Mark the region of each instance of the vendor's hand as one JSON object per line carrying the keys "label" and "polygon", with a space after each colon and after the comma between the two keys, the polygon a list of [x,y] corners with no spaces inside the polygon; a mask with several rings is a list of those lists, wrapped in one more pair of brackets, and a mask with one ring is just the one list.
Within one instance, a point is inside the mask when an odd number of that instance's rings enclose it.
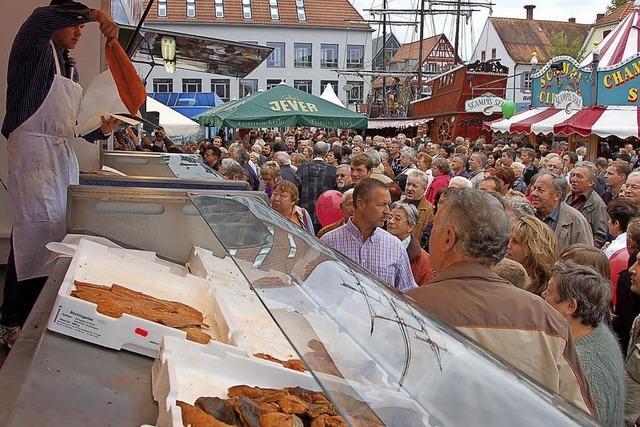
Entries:
{"label": "vendor's hand", "polygon": [[119,32],[119,28],[110,15],[100,10],[92,10],[90,13],[90,17],[97,22],[100,26],[100,30],[107,39],[107,45],[110,46],[117,40]]}
{"label": "vendor's hand", "polygon": [[101,117],[102,123],[101,128],[100,128],[103,135],[107,135],[111,133],[121,122],[119,119],[108,116],[107,117],[103,116]]}

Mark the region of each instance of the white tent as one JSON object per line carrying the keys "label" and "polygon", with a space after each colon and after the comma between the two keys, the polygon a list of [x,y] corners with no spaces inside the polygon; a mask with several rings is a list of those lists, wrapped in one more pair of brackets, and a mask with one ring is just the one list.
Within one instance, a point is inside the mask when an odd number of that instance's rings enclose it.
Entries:
{"label": "white tent", "polygon": [[159,123],[164,129],[168,137],[185,137],[199,134],[200,130],[200,125],[196,122],[154,99],[147,97],[146,110],[149,111],[154,111],[159,113]]}
{"label": "white tent", "polygon": [[325,88],[322,94],[321,93],[321,98],[325,100],[345,108],[344,104],[341,102],[339,98],[334,91],[332,86],[329,82]]}

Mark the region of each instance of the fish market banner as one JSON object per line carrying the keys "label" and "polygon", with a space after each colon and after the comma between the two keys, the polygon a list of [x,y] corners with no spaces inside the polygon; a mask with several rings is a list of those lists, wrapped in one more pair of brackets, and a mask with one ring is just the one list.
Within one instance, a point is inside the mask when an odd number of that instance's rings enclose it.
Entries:
{"label": "fish market banner", "polygon": [[488,94],[465,101],[465,112],[480,112],[488,116],[492,115],[492,114],[501,112],[502,105],[505,101],[505,99]]}
{"label": "fish market banner", "polygon": [[639,97],[640,79],[640,53],[628,62],[615,68],[599,69],[597,75],[598,85],[597,100],[599,105],[616,105],[620,106],[629,105],[640,105]]}
{"label": "fish market banner", "polygon": [[572,58],[568,56],[560,56],[552,59],[541,69],[532,75],[532,107],[555,107],[556,103],[556,97],[562,93],[565,100],[570,96],[565,93],[570,92],[574,93],[573,99],[574,103],[578,97],[581,98],[581,105],[590,105],[592,97],[591,72],[589,69],[580,68],[578,63]]}

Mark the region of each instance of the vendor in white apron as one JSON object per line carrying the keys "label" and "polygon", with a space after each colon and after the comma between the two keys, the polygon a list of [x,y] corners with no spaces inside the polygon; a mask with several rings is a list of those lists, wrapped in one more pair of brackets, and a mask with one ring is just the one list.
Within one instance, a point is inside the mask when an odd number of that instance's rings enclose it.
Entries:
{"label": "vendor in white apron", "polygon": [[[50,5],[36,9],[23,25],[15,38],[9,61],[7,100],[7,112],[3,126],[3,134],[8,137],[8,188],[13,226],[10,259],[6,278],[0,323],[5,326],[22,326],[53,267],[47,264],[49,254],[45,246],[48,242],[61,240],[66,234],[66,197],[68,184],[78,184],[79,175],[78,162],[70,142],[74,135],[74,127],[83,91],[77,81],[77,75],[68,57],[68,50],[75,48],[80,37],[84,23],[97,21],[108,42],[117,37],[118,27],[107,14],[69,0],[53,0]],[[88,140],[101,139],[111,132],[114,122],[103,120],[103,126]],[[38,98],[39,105],[34,104],[34,98]]]}

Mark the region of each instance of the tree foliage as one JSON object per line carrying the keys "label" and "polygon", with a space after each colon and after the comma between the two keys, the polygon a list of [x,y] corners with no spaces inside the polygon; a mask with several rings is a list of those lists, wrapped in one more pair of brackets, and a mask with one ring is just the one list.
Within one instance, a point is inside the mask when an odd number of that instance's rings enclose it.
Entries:
{"label": "tree foliage", "polygon": [[630,0],[611,0],[611,4],[607,7],[607,11],[606,12],[607,14],[612,12],[629,1]]}
{"label": "tree foliage", "polygon": [[573,58],[578,58],[582,47],[582,41],[578,38],[571,40],[567,37],[564,31],[559,32],[554,32],[550,34],[551,49],[550,50],[551,57],[563,55],[569,56]]}

